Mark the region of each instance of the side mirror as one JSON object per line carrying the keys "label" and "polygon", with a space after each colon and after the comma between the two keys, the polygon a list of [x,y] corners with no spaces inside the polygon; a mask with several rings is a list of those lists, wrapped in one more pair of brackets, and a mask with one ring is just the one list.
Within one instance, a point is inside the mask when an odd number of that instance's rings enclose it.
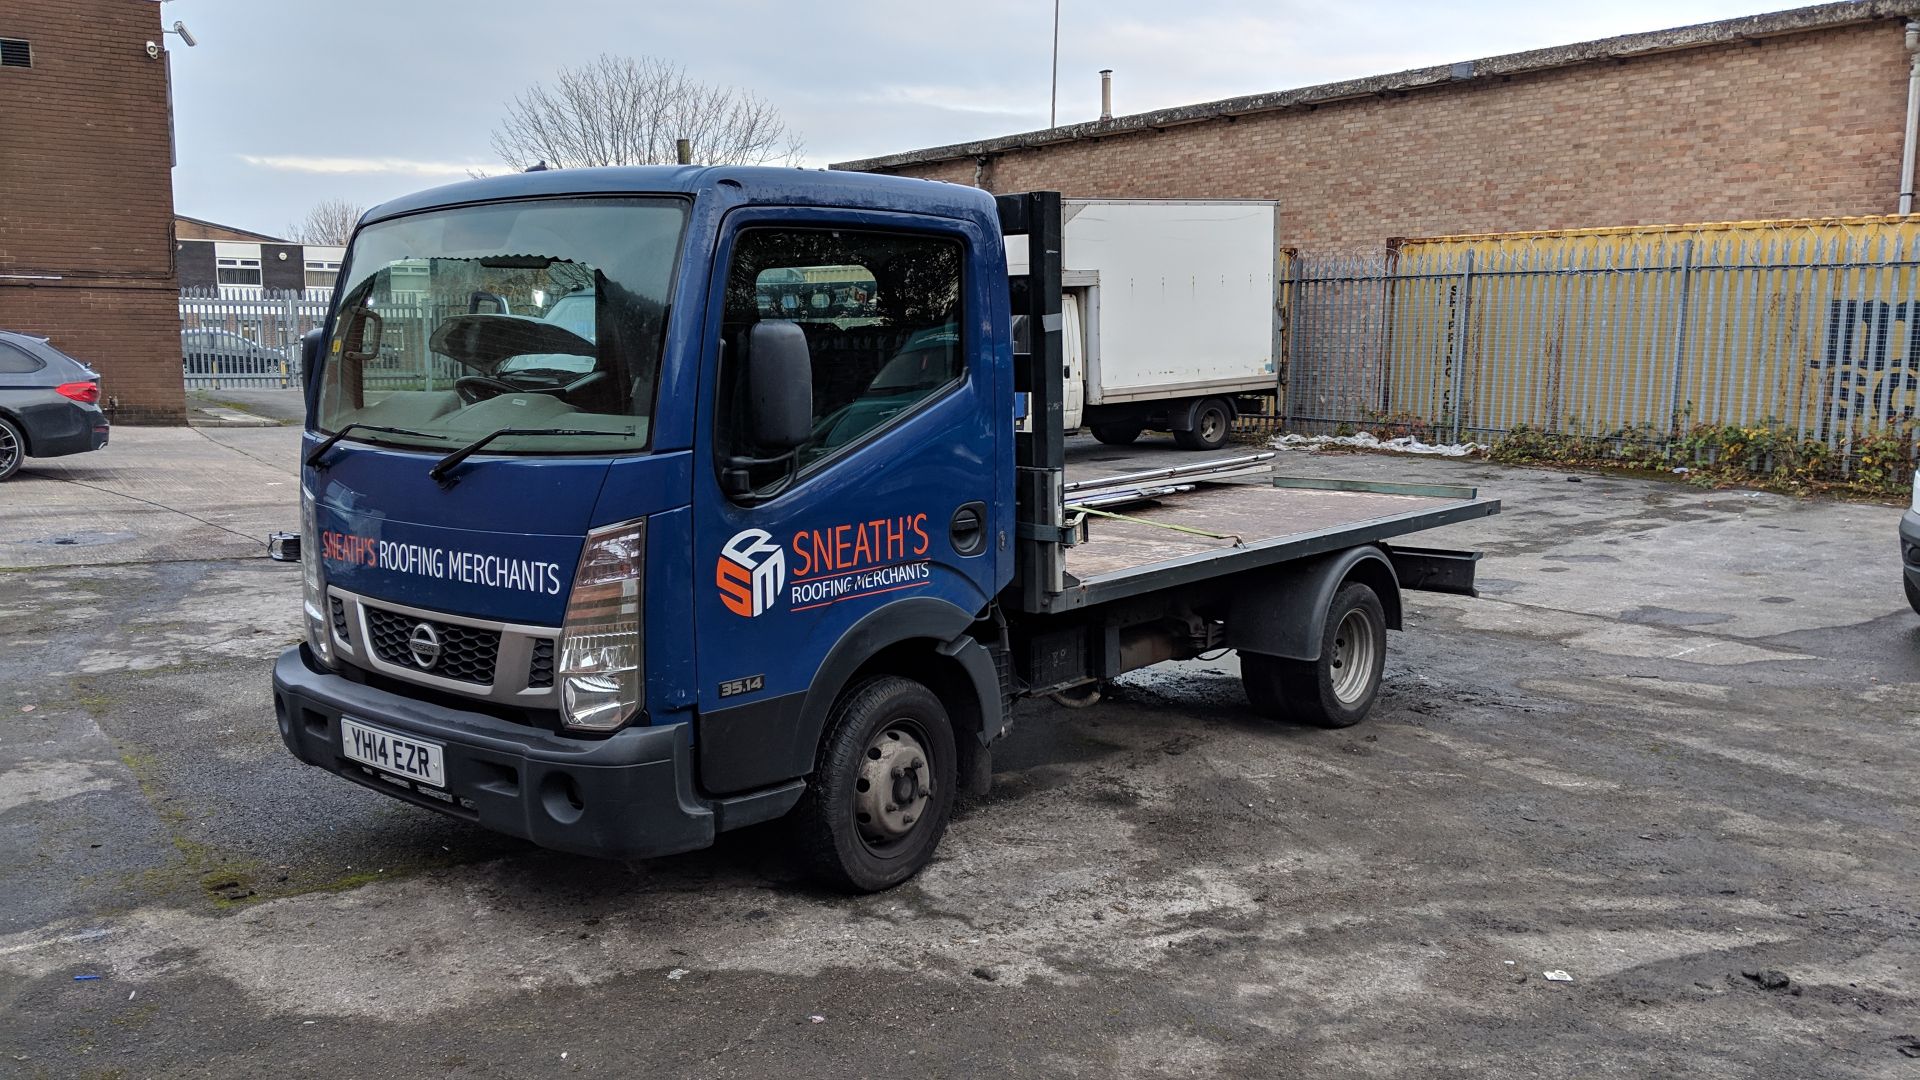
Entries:
{"label": "side mirror", "polygon": [[310,396],[321,364],[323,345],[323,329],[317,326],[302,335],[300,349],[301,375],[302,383]]}
{"label": "side mirror", "polygon": [[364,362],[377,359],[383,334],[383,321],[380,315],[370,308],[361,308],[353,313],[352,320],[345,334],[345,345],[342,355],[345,360]]}
{"label": "side mirror", "polygon": [[763,321],[753,325],[749,333],[745,370],[747,388],[746,415],[748,442],[763,451],[786,453],[806,444],[811,435],[813,407],[809,348],[803,331],[795,322]]}
{"label": "side mirror", "polygon": [[508,301],[500,294],[485,290],[473,290],[470,295],[467,309],[469,314],[485,313],[502,314],[511,314]]}

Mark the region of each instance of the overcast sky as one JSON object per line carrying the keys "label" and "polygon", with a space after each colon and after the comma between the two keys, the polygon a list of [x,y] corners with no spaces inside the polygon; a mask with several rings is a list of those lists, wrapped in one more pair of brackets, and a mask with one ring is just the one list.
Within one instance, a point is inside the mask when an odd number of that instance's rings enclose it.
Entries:
{"label": "overcast sky", "polygon": [[[200,44],[190,49],[170,34],[179,162],[173,177],[181,213],[280,235],[317,200],[338,195],[364,204],[463,178],[468,168],[498,168],[488,144],[505,102],[524,87],[603,51],[671,58],[702,79],[746,87],[773,102],[803,138],[811,165],[1042,128],[1048,124],[1051,0],[868,0],[672,3],[649,0],[574,0],[545,4],[491,0],[326,0],[295,5],[257,0],[167,0],[162,21],[183,20]],[[1061,0],[1059,115],[1062,124],[1098,117],[1098,69],[1115,69],[1114,111],[1123,114],[1754,13],[1774,7],[1761,0],[1610,0],[1604,3],[1479,0],[1450,4],[1421,0],[1180,0]]]}

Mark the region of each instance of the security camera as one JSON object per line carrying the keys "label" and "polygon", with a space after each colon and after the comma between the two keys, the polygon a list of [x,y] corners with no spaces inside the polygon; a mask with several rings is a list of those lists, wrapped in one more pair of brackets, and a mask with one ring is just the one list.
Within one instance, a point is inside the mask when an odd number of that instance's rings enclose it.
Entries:
{"label": "security camera", "polygon": [[197,41],[188,30],[182,21],[176,20],[171,31],[178,35],[188,47],[193,47],[197,45]]}
{"label": "security camera", "polygon": [[161,54],[161,48],[158,43],[150,40],[145,43],[145,51],[150,59],[158,59]]}

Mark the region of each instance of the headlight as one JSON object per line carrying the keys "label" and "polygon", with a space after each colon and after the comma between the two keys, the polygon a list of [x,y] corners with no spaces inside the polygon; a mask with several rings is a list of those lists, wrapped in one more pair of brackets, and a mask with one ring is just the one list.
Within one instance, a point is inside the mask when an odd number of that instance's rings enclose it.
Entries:
{"label": "headlight", "polygon": [[645,534],[643,519],[589,532],[569,596],[560,645],[557,675],[561,692],[561,716],[567,727],[609,732],[629,722],[638,710],[641,696],[643,659],[642,611]]}
{"label": "headlight", "polygon": [[331,630],[325,604],[325,585],[320,563],[320,540],[317,527],[317,509],[312,491],[303,484],[301,494],[301,557],[303,577],[303,601],[309,645],[323,663],[331,663]]}

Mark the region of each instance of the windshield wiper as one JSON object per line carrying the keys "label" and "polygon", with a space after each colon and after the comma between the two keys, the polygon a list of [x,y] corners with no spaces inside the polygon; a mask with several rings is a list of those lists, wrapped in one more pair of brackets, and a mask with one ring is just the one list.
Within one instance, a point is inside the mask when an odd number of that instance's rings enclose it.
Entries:
{"label": "windshield wiper", "polygon": [[429,477],[444,486],[448,485],[447,475],[453,468],[497,438],[512,436],[601,436],[632,435],[634,429],[630,428],[614,431],[598,431],[579,429],[546,429],[504,428],[496,430],[471,443],[452,452],[441,459],[429,470]]}
{"label": "windshield wiper", "polygon": [[348,423],[319,444],[305,459],[307,466],[318,466],[324,455],[344,438],[349,433],[355,430],[361,430],[404,435],[422,438],[435,438],[429,434],[408,429],[360,423]]}

